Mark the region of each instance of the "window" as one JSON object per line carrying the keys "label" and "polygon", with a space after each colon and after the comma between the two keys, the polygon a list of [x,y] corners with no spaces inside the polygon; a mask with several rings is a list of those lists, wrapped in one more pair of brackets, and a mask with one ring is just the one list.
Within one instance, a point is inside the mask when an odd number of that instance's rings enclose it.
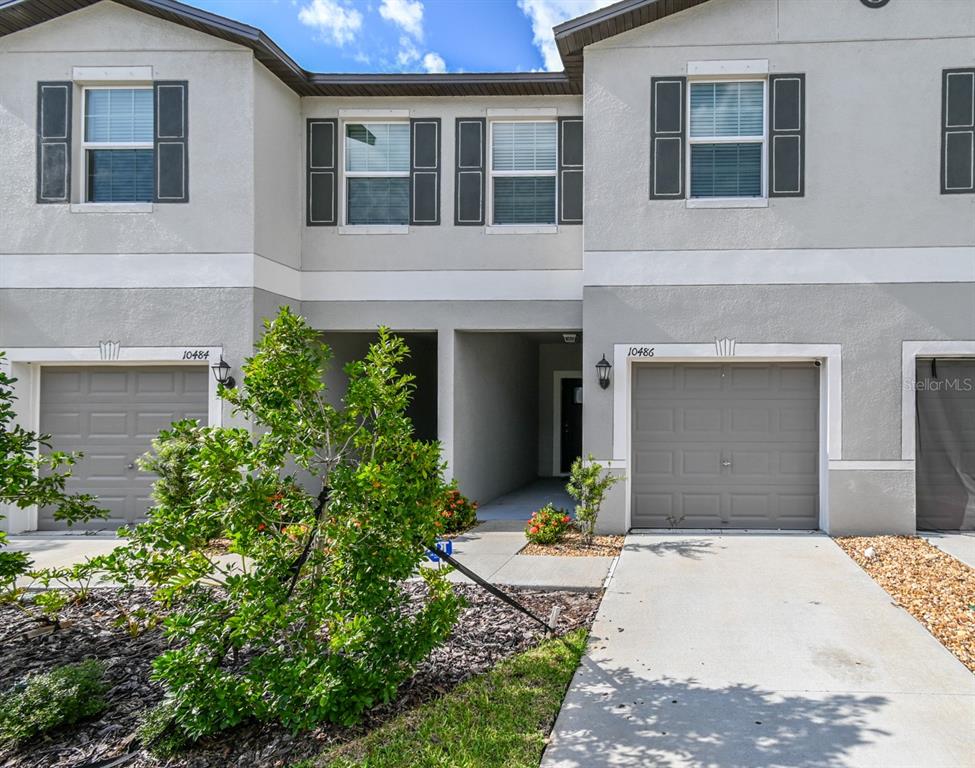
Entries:
{"label": "window", "polygon": [[83,145],[85,192],[85,201],[97,203],[133,202],[151,202],[154,194],[154,123],[153,92],[152,88],[86,88],[84,92]]}
{"label": "window", "polygon": [[690,83],[689,186],[691,198],[743,198],[764,196],[765,184],[763,170],[765,166],[765,81],[754,80],[737,82],[694,82]]}
{"label": "window", "polygon": [[491,171],[493,212],[492,223],[498,225],[550,225],[556,223],[557,125],[555,121],[492,122],[491,127]]}
{"label": "window", "polygon": [[409,223],[410,184],[410,125],[406,123],[347,123],[345,129],[346,220],[347,225],[405,225]]}

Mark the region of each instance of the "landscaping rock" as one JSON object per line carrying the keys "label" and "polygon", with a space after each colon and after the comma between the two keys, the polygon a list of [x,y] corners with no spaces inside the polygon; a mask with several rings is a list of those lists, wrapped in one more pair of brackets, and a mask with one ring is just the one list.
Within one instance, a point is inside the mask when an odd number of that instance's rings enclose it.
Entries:
{"label": "landscaping rock", "polygon": [[[0,692],[32,672],[48,671],[54,666],[90,658],[103,660],[111,687],[107,695],[109,706],[100,717],[37,739],[15,751],[0,749],[0,763],[7,768],[80,768],[88,763],[118,756],[135,747],[134,733],[143,712],[161,700],[164,691],[149,679],[151,660],[168,645],[158,627],[133,638],[126,628],[125,616],[140,608],[154,610],[148,589],[125,593],[114,590],[96,590],[86,602],[66,608],[61,619],[72,621],[71,627],[27,640],[27,634],[41,625],[13,605],[0,605]],[[176,758],[158,759],[141,750],[125,764],[126,768],[282,768],[370,730],[400,713],[443,694],[469,678],[484,673],[500,661],[539,643],[545,631],[528,617],[472,585],[455,586],[468,602],[449,640],[419,664],[416,674],[402,685],[397,700],[371,711],[354,729],[327,725],[296,735],[276,726],[252,723],[202,741]],[[561,607],[557,628],[559,635],[591,624],[602,594],[591,593],[505,589],[536,615],[546,619],[555,605]],[[423,583],[409,583],[404,589],[419,596],[425,588]]]}
{"label": "landscaping rock", "polygon": [[835,539],[838,545],[890,594],[898,604],[910,613],[969,669],[975,672],[975,570],[916,536],[875,536],[871,537],[842,537]]}

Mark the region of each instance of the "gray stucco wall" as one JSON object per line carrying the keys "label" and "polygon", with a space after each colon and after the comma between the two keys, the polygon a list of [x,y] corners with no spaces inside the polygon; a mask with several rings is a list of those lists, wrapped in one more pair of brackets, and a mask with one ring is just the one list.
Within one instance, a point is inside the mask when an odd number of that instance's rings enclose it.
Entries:
{"label": "gray stucco wall", "polygon": [[829,497],[830,517],[829,532],[834,535],[866,535],[878,533],[911,534],[915,533],[915,474],[911,471],[846,470],[829,472]]}
{"label": "gray stucco wall", "polygon": [[[941,82],[943,68],[972,66],[975,60],[975,5],[967,0],[897,0],[880,9],[870,9],[855,0],[714,0],[588,47],[585,52],[586,196],[585,251],[933,246],[971,244],[975,230],[975,195],[939,195]],[[689,61],[767,59],[770,73],[806,73],[806,161],[805,198],[772,198],[767,209],[688,209],[683,200],[648,200],[650,77],[687,74]]]}
{"label": "gray stucco wall", "polygon": [[[100,341],[119,341],[123,347],[181,347],[192,348],[222,346],[225,359],[235,368],[234,375],[239,376],[239,366],[253,350],[253,292],[249,289],[8,289],[0,291],[0,349],[19,347],[98,347]],[[229,407],[225,405],[223,411],[224,425],[235,423]]]}
{"label": "gray stucco wall", "polygon": [[[249,50],[106,1],[30,29],[0,38],[0,179],[0,253],[252,253],[254,236],[254,56]],[[155,205],[152,213],[72,213],[68,205],[38,205],[35,201],[35,140],[38,80],[71,80],[73,66],[139,66],[152,65],[154,79],[189,80],[189,155],[190,203]],[[80,145],[81,129],[81,87],[76,85],[73,106],[73,201],[81,201]]]}
{"label": "gray stucco wall", "polygon": [[[904,340],[972,340],[975,335],[975,283],[925,284],[722,286],[671,286],[585,289],[584,373],[615,344],[713,343],[714,338],[731,338],[740,343],[840,344],[842,348],[842,456],[828,456],[835,461],[901,460],[902,344]],[[913,527],[913,472],[829,472],[830,483],[838,488],[829,498],[830,525],[841,531],[906,530],[909,498],[910,520]],[[612,458],[613,392],[623,371],[614,371],[614,385],[603,391],[585,374],[584,450],[601,459]],[[607,504],[604,527],[623,529],[623,494],[615,494],[616,502]]]}
{"label": "gray stucco wall", "polygon": [[[409,234],[371,235],[343,234],[339,227],[310,227],[303,230],[302,263],[305,270],[333,270],[532,269],[580,269],[582,253],[582,226],[562,226],[556,234],[510,234],[486,236],[483,227],[454,225],[455,118],[460,117],[486,117],[488,109],[503,110],[554,108],[559,116],[581,115],[581,97],[374,98],[368,99],[308,97],[302,100],[304,117],[339,117],[339,110],[359,110],[408,109],[412,117],[440,117],[442,130],[441,225],[411,227]],[[354,121],[365,121],[369,118],[348,118]],[[345,183],[340,175],[339,187]]]}
{"label": "gray stucco wall", "polygon": [[254,203],[253,220],[255,253],[296,269],[300,268],[301,235],[304,228],[301,157],[304,138],[299,97],[257,61],[253,62],[254,75]]}
{"label": "gray stucco wall", "polygon": [[[584,369],[588,369],[616,343],[712,343],[715,338],[734,338],[740,343],[842,344],[843,363],[843,460],[901,459],[901,341],[970,339],[975,331],[975,283],[958,284],[912,284],[789,286],[675,286],[585,289]],[[589,385],[584,413],[585,446],[598,457],[609,457],[612,445],[612,387],[606,391]]]}
{"label": "gray stucco wall", "polygon": [[534,388],[524,383],[537,381],[538,369],[537,345],[522,334],[457,333],[455,340],[454,398],[454,426],[455,430],[453,474],[465,494],[481,503],[485,503],[534,479],[538,448],[536,428],[538,417],[538,397]]}

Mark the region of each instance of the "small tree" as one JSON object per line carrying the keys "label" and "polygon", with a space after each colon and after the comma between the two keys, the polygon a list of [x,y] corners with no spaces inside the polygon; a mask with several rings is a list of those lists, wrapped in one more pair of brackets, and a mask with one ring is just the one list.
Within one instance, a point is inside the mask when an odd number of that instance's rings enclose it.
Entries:
{"label": "small tree", "polygon": [[[14,406],[15,398],[13,386],[17,379],[10,376],[4,369],[4,353],[0,352],[0,504],[10,504],[22,509],[32,506],[54,506],[54,519],[72,523],[106,516],[95,504],[92,496],[85,494],[69,494],[64,490],[72,467],[83,455],[50,450],[50,435],[39,434],[14,423],[15,415]],[[29,570],[32,564],[26,553],[0,550],[0,593],[9,595],[17,579]],[[7,546],[7,535],[0,530],[0,547]]]}
{"label": "small tree", "polygon": [[608,471],[604,472],[591,453],[585,461],[580,457],[573,462],[570,471],[570,477],[566,487],[568,494],[577,501],[575,521],[587,545],[591,544],[597,520],[605,494],[622,477],[611,475]]}
{"label": "small tree", "polygon": [[[342,409],[327,403],[323,380],[332,353],[303,319],[282,308],[243,367],[241,389],[220,392],[255,429],[200,427],[194,422],[180,422],[159,436],[141,466],[159,474],[149,518],[129,533],[130,543],[100,561],[117,579],[148,582],[170,610],[163,627],[174,646],[154,660],[154,678],[165,686],[168,697],[161,712],[169,728],[160,730],[158,712],[151,730],[165,742],[177,734],[191,739],[252,719],[278,722],[298,730],[325,720],[350,724],[366,709],[390,699],[418,661],[449,634],[461,606],[443,572],[420,568],[426,587],[426,599],[409,598],[401,583],[416,573],[426,545],[435,541],[445,489],[438,443],[415,441],[405,411],[413,390],[412,377],[397,372],[408,351],[402,340],[382,328],[364,360],[346,366],[349,381]],[[231,557],[213,555],[215,546],[223,547]]]}

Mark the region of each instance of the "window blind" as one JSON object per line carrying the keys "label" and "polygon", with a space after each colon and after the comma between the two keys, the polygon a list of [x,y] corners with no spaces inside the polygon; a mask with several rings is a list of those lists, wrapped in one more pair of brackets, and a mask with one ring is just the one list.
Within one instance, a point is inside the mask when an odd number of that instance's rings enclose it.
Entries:
{"label": "window blind", "polygon": [[691,144],[691,197],[757,197],[761,195],[762,168],[761,143],[744,143],[740,144]]}
{"label": "window blind", "polygon": [[409,223],[410,181],[408,176],[402,177],[348,177],[347,182],[347,224],[352,225],[404,225]]}
{"label": "window blind", "polygon": [[763,133],[763,109],[764,87],[762,82],[730,82],[726,83],[692,83],[690,93],[690,137],[760,137]]}
{"label": "window blind", "polygon": [[502,176],[494,178],[494,222],[499,225],[510,224],[555,224],[555,200],[556,176],[529,177],[519,176]]}
{"label": "window blind", "polygon": [[154,192],[154,153],[152,149],[136,149],[132,150],[87,150],[87,201],[97,203],[120,202],[149,202],[153,200]]}
{"label": "window blind", "polygon": [[527,122],[495,123],[493,127],[492,148],[492,170],[497,171],[515,171],[556,170],[557,156],[557,123],[552,122]]}
{"label": "window blind", "polygon": [[90,142],[115,143],[135,143],[140,142],[151,143],[153,139],[153,93],[151,89],[113,89],[87,89],[85,103],[85,141]]}
{"label": "window blind", "polygon": [[346,124],[346,170],[353,172],[410,172],[410,124],[389,123],[391,124]]}

